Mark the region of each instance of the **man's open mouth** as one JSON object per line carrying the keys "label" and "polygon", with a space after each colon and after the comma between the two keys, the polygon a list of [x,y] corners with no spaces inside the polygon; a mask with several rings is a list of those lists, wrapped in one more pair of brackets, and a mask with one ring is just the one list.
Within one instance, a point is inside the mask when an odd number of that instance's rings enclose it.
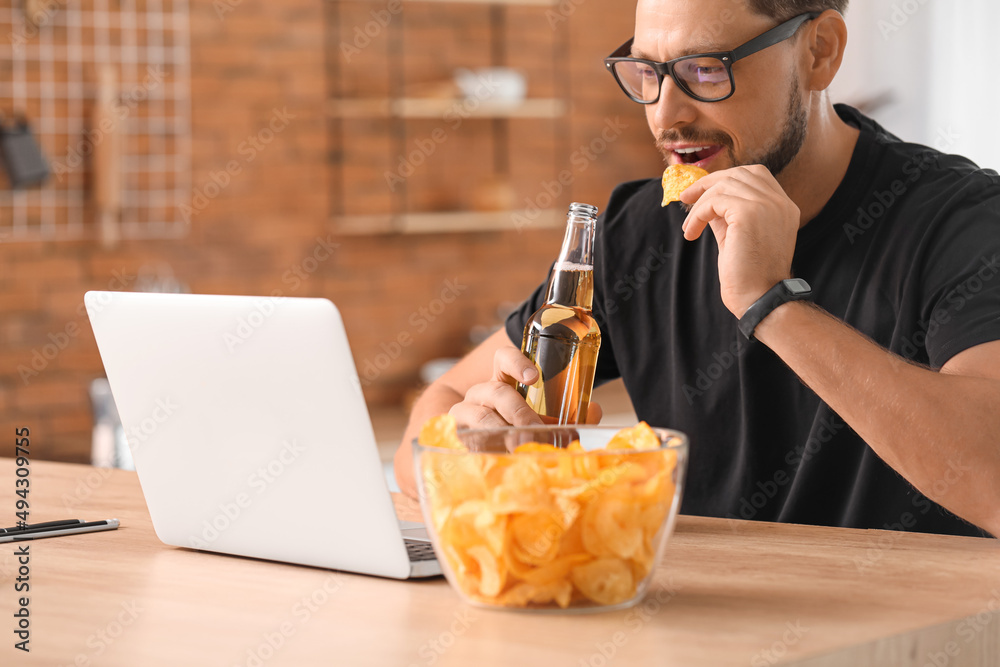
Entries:
{"label": "man's open mouth", "polygon": [[721,151],[723,147],[720,145],[711,145],[709,146],[694,146],[685,148],[675,149],[672,152],[676,155],[678,163],[687,164],[695,164],[702,166]]}

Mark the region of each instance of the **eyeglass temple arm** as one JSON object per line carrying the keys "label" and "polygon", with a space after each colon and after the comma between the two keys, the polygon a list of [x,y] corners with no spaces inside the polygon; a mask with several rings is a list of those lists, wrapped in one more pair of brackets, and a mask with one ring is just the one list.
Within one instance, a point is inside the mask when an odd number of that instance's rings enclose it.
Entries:
{"label": "eyeglass temple arm", "polygon": [[631,37],[623,44],[610,55],[609,58],[625,57],[629,57],[631,54],[631,47],[634,42],[634,37]]}
{"label": "eyeglass temple arm", "polygon": [[817,18],[822,12],[810,12],[791,19],[762,34],[732,51],[732,61],[734,62],[790,38],[804,22]]}

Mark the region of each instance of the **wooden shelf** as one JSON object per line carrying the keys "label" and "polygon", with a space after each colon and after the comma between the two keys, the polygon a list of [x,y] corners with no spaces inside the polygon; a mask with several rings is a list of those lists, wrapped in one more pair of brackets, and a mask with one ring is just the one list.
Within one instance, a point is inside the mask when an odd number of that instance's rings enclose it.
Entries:
{"label": "wooden shelf", "polygon": [[[505,5],[510,6],[519,5],[542,6],[554,6],[558,4],[560,0],[402,0],[403,4],[410,4],[418,2],[433,2],[445,4],[471,4],[494,5]],[[349,0],[356,2],[372,2],[375,0]]]}
{"label": "wooden shelf", "polygon": [[529,214],[526,210],[494,211],[489,212],[461,211],[410,213],[395,215],[348,216],[331,219],[336,233],[347,235],[447,233],[459,232],[524,230],[561,227],[565,221],[565,213],[553,209],[546,209]]}
{"label": "wooden shelf", "polygon": [[[525,210],[407,212],[410,200],[403,189],[394,189],[376,202],[374,194],[350,204],[353,179],[370,178],[369,172],[355,174],[344,161],[359,121],[379,121],[366,131],[385,131],[389,140],[383,144],[391,161],[407,152],[411,133],[420,131],[410,120],[444,123],[442,129],[453,126],[457,141],[464,140],[473,147],[484,130],[489,131],[493,146],[492,176],[499,181],[511,181],[512,143],[520,138],[510,119],[551,124],[556,144],[553,151],[556,173],[563,167],[559,155],[569,154],[569,133],[561,130],[561,120],[570,113],[569,86],[558,85],[544,93],[555,97],[534,96],[515,100],[503,99],[505,88],[478,87],[467,97],[456,77],[436,73],[437,79],[409,81],[403,74],[405,33],[424,28],[397,21],[388,43],[386,66],[388,87],[381,92],[371,91],[368,97],[357,97],[345,92],[326,99],[324,112],[339,147],[331,161],[338,165],[335,201],[341,201],[326,221],[333,233],[348,235],[379,235],[496,232],[563,227],[565,210],[535,210],[531,216]],[[402,16],[419,2],[427,12],[437,2],[436,14],[449,14],[448,4],[489,8],[489,38],[482,41],[492,67],[508,67],[507,34],[522,23],[539,20],[539,13],[550,13],[563,0],[403,0],[392,12]],[[553,54],[568,52],[568,31],[552,31]],[[482,200],[484,205],[509,206],[524,199],[491,197],[469,200],[466,205]],[[518,13],[508,18],[507,6],[534,7],[529,16]],[[455,120],[487,120],[485,129],[480,121],[459,132]],[[400,212],[389,214],[347,215],[346,208],[361,212],[376,210]],[[342,36],[355,27],[336,23],[332,34]],[[347,66],[336,59],[336,66],[329,69],[337,74]],[[344,86],[331,81],[329,91],[343,90]],[[551,66],[557,72],[560,63],[554,55]],[[467,53],[461,60],[481,60]],[[539,36],[535,41],[546,44],[551,40]],[[376,0],[350,0],[354,2],[372,3]],[[510,19],[519,25],[507,25]],[[423,78],[433,76],[424,71]]]}
{"label": "wooden shelf", "polygon": [[531,98],[516,102],[510,102],[490,100],[485,101],[439,98],[371,98],[367,99],[332,99],[327,101],[326,112],[328,116],[338,118],[386,118],[391,117],[421,119],[446,118],[501,118],[558,118],[566,113],[565,101],[555,98]]}

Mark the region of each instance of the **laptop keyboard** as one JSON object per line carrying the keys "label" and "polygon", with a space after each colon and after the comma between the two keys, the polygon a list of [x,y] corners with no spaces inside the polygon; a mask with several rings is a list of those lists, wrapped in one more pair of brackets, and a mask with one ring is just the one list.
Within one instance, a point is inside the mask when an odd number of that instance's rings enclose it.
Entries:
{"label": "laptop keyboard", "polygon": [[436,558],[432,545],[428,542],[412,540],[404,540],[407,549],[409,560],[413,562],[433,560]]}

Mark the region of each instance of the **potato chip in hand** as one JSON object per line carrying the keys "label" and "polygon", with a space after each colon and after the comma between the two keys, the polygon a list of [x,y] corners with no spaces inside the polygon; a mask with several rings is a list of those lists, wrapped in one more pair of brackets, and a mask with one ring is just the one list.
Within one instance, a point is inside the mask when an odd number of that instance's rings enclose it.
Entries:
{"label": "potato chip in hand", "polygon": [[663,173],[661,181],[663,189],[663,196],[661,207],[665,206],[674,201],[680,201],[680,197],[683,192],[701,178],[708,175],[707,171],[695,165],[683,164],[676,164],[668,166]]}

